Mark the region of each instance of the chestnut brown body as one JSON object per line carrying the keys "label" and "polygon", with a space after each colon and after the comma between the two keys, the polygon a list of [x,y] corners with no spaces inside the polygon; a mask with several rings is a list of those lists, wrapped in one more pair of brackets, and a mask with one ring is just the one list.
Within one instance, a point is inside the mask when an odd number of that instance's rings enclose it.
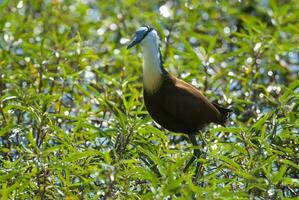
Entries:
{"label": "chestnut brown body", "polygon": [[154,120],[163,127],[170,131],[184,133],[188,134],[195,133],[207,124],[212,122],[224,125],[227,119],[229,109],[222,108],[214,104],[210,103],[208,99],[204,96],[193,86],[167,73],[164,73],[162,82],[158,90],[152,93],[150,93],[144,90],[144,99],[146,107],[149,113]]}

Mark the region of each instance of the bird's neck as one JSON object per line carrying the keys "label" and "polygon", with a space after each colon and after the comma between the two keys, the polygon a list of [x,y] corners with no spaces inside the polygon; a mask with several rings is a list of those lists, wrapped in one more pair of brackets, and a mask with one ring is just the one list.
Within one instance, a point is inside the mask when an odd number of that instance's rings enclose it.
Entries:
{"label": "bird's neck", "polygon": [[161,85],[163,80],[163,76],[166,72],[163,67],[162,56],[160,52],[160,50],[159,45],[155,42],[152,43],[148,42],[149,43],[145,43],[142,47],[143,51],[143,79],[144,89],[149,93],[153,93],[158,90]]}

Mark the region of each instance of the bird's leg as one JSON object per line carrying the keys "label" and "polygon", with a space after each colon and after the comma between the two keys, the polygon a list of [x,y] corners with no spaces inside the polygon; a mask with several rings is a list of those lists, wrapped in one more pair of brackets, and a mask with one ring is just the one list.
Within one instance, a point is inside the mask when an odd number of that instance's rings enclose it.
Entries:
{"label": "bird's leg", "polygon": [[[183,171],[184,172],[186,172],[191,164],[193,163],[195,159],[199,158],[200,154],[200,150],[198,148],[194,148],[193,156],[192,157],[188,162]],[[190,141],[194,147],[198,146],[198,144],[196,138],[194,134],[189,134],[188,136],[189,136]],[[202,163],[198,162],[197,165],[195,173],[196,178],[198,175],[198,174],[201,164]]]}

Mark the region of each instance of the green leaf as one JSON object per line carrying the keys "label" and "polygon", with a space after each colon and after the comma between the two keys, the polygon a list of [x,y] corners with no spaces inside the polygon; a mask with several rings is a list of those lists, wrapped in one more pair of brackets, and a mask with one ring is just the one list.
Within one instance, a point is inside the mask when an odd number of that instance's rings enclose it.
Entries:
{"label": "green leaf", "polygon": [[37,150],[38,149],[36,143],[32,132],[29,132],[26,136],[27,139],[34,149]]}
{"label": "green leaf", "polygon": [[260,130],[265,124],[265,123],[271,115],[271,113],[268,113],[266,114],[258,120],[253,124],[252,129]]}
{"label": "green leaf", "polygon": [[214,134],[218,132],[227,132],[237,134],[241,134],[242,132],[246,132],[247,130],[247,128],[245,127],[217,127],[219,128],[215,128],[209,131],[213,134]]}
{"label": "green leaf", "polygon": [[13,124],[8,124],[10,125],[6,125],[4,128],[0,129],[0,137],[4,136],[6,134],[12,130],[17,127],[17,126]]}
{"label": "green leaf", "polygon": [[7,183],[3,183],[2,186],[1,193],[1,197],[3,200],[8,199],[9,193],[8,189],[7,188]]}
{"label": "green leaf", "polygon": [[298,164],[297,164],[290,160],[284,159],[282,159],[278,161],[280,161],[280,162],[290,166],[298,170],[299,170],[299,168]]}
{"label": "green leaf", "polygon": [[41,119],[39,115],[33,107],[29,106],[27,107],[19,105],[9,105],[7,106],[3,109],[6,113],[9,110],[13,109],[20,110],[25,112],[29,112],[34,118],[37,122],[39,124],[41,123]]}
{"label": "green leaf", "polygon": [[64,160],[66,162],[73,162],[78,160],[81,159],[91,156],[97,155],[98,153],[97,151],[93,150],[86,150],[88,151],[80,152],[75,152],[68,155]]}
{"label": "green leaf", "polygon": [[284,175],[287,169],[287,165],[282,165],[277,173],[274,174],[271,180],[272,180],[273,184],[278,184],[278,182],[282,181]]}

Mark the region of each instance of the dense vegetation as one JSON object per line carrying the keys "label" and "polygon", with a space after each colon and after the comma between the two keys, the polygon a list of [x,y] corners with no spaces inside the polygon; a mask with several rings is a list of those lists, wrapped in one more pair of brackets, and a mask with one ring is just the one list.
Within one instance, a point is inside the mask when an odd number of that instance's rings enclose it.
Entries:
{"label": "dense vegetation", "polygon": [[[136,1],[56,0],[0,0],[0,196],[4,199],[204,199],[281,199],[299,197],[299,138],[299,52],[299,0],[280,0],[173,1]],[[202,90],[209,99],[230,107],[234,110],[227,127],[219,127],[212,124],[199,134],[202,167],[200,179],[192,181],[195,165],[186,173],[182,172],[183,167],[192,155],[193,148],[186,140],[186,136],[169,132],[157,126],[149,116],[143,104],[142,91],[141,52],[139,48],[126,50],[126,44],[138,27],[148,24],[155,26],[161,36],[164,59],[167,70]]]}

